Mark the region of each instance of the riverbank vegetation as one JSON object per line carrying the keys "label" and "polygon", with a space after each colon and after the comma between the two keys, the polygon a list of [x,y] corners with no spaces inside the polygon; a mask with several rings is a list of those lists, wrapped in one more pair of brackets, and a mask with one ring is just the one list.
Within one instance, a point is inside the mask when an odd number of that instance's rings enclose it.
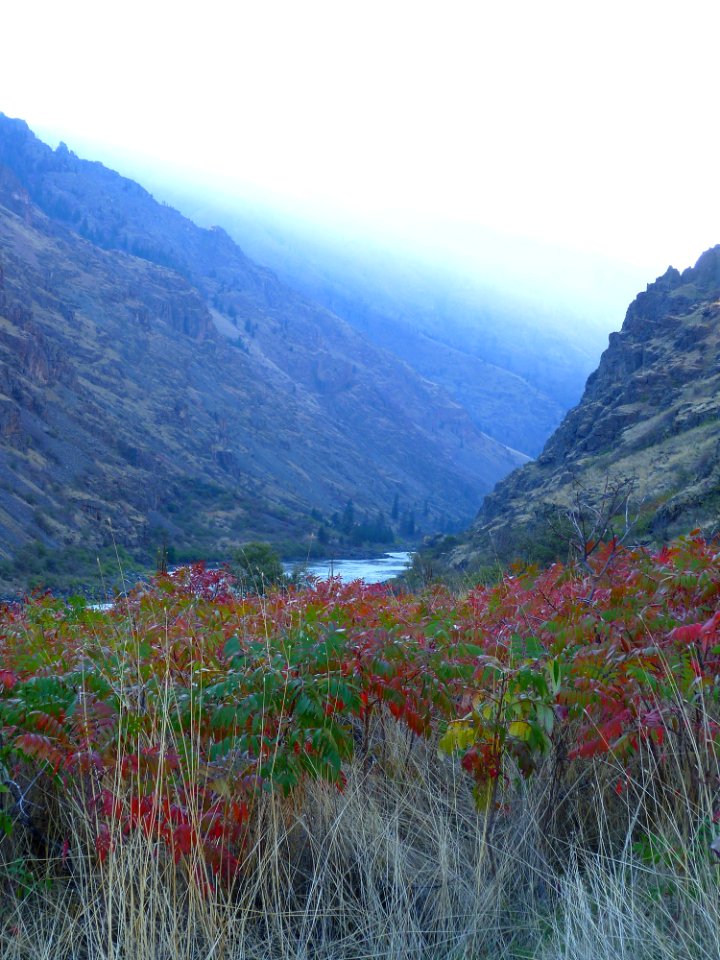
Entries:
{"label": "riverbank vegetation", "polygon": [[492,586],[476,586],[459,599],[438,586],[413,595],[334,581],[240,597],[224,572],[194,567],[142,586],[106,611],[43,596],[0,612],[0,949],[7,958],[385,958],[710,958],[720,953],[716,825],[720,817],[720,568],[716,546],[691,535],[653,554],[609,543],[594,551],[586,566],[514,570]]}
{"label": "riverbank vegetation", "polygon": [[398,535],[382,541],[373,538],[372,527],[356,524],[350,535],[335,532],[329,527],[304,539],[273,538],[272,543],[254,540],[220,544],[207,540],[201,540],[178,547],[164,530],[157,532],[144,546],[130,549],[113,542],[101,548],[75,545],[61,547],[34,540],[19,548],[12,559],[0,560],[0,599],[18,598],[31,591],[48,590],[67,597],[77,593],[96,601],[104,601],[134,585],[140,579],[147,579],[155,573],[179,566],[204,562],[208,566],[230,565],[243,578],[240,568],[249,549],[253,554],[259,544],[269,549],[274,563],[291,562],[299,567],[329,558],[363,559],[382,555],[389,550],[413,550],[418,544],[418,537]]}

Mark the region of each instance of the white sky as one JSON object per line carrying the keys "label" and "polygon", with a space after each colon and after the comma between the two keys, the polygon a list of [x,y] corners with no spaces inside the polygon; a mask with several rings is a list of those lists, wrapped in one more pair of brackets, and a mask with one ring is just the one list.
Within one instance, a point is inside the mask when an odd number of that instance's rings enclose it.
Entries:
{"label": "white sky", "polygon": [[649,280],[672,262],[682,269],[720,239],[718,67],[720,4],[717,0],[594,0],[434,0],[238,0],[234,2],[166,0],[11,0],[2,9],[0,70],[0,111],[25,119],[37,132],[123,151],[148,163],[167,164],[169,172],[241,193],[251,188],[320,210],[330,209],[371,222],[419,225],[458,221],[611,256],[649,270]]}

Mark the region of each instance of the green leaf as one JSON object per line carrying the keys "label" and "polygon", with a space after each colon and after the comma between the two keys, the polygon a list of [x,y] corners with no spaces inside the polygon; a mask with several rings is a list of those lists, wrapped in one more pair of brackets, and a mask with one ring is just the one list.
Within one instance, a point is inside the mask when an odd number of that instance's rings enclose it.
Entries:
{"label": "green leaf", "polygon": [[449,724],[445,734],[439,739],[439,747],[444,753],[449,754],[466,749],[474,743],[476,737],[476,733],[474,724],[468,721],[456,721]]}
{"label": "green leaf", "polygon": [[209,754],[209,759],[212,761],[223,758],[237,746],[238,738],[232,737],[228,737],[210,745]]}
{"label": "green leaf", "polygon": [[469,680],[472,676],[474,672],[474,665],[470,663],[463,663],[461,664],[440,662],[435,668],[435,673],[438,678],[445,682],[457,679]]}
{"label": "green leaf", "polygon": [[210,722],[211,728],[231,728],[237,725],[237,707],[233,704],[226,704],[216,709],[211,718]]}
{"label": "green leaf", "polygon": [[227,640],[223,647],[223,652],[226,657],[232,658],[243,653],[243,648],[239,636],[233,636]]}
{"label": "green leaf", "polygon": [[478,658],[486,655],[486,651],[484,647],[480,645],[466,642],[462,642],[453,647],[453,652],[454,656],[465,658]]}
{"label": "green leaf", "polygon": [[304,720],[322,720],[324,713],[322,708],[318,702],[310,697],[307,693],[303,692],[298,698],[295,708],[295,712],[299,719]]}
{"label": "green leaf", "polygon": [[553,695],[557,695],[561,687],[562,671],[560,663],[557,659],[554,659],[549,662],[548,667],[550,675],[551,687]]}
{"label": "green leaf", "polygon": [[545,656],[546,652],[542,643],[535,637],[523,637],[518,634],[514,634],[511,639],[511,649],[515,657],[521,659],[539,659]]}
{"label": "green leaf", "polygon": [[426,624],[424,631],[426,638],[439,638],[449,640],[453,624],[445,620],[432,620]]}
{"label": "green leaf", "polygon": [[548,734],[552,733],[555,720],[555,715],[553,709],[545,703],[537,703],[535,708],[538,722],[543,730]]}

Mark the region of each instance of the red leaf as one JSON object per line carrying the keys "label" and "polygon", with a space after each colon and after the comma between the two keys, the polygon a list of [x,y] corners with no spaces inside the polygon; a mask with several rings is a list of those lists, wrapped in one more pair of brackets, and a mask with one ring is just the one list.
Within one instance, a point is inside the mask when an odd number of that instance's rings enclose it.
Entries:
{"label": "red leaf", "polygon": [[705,636],[715,630],[720,623],[720,611],[718,611],[707,621],[702,625],[701,632],[702,636]]}
{"label": "red leaf", "polygon": [[43,734],[31,732],[23,732],[15,738],[15,745],[30,757],[48,762],[57,771],[62,764],[63,756],[49,738]]}
{"label": "red leaf", "polygon": [[15,673],[8,669],[2,669],[0,672],[0,684],[6,689],[11,689],[18,683],[18,679]]}
{"label": "red leaf", "polygon": [[695,623],[677,627],[672,630],[669,635],[671,639],[676,640],[682,643],[695,643],[702,637],[703,625],[699,623]]}
{"label": "red leaf", "polygon": [[189,824],[181,824],[174,825],[170,833],[170,840],[173,851],[173,856],[175,863],[178,863],[182,855],[186,855],[190,853],[194,840],[194,832]]}
{"label": "red leaf", "polygon": [[104,862],[108,855],[112,850],[114,846],[108,826],[104,823],[100,823],[98,829],[98,834],[95,839],[95,846],[101,863]]}
{"label": "red leaf", "polygon": [[607,742],[600,738],[596,738],[585,742],[578,747],[568,753],[568,758],[573,759],[580,757],[588,758],[593,756],[608,749]]}

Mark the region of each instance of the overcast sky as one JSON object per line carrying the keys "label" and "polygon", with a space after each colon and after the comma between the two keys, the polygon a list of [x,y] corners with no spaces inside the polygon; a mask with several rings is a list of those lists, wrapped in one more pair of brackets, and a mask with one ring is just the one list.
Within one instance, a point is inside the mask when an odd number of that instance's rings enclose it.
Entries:
{"label": "overcast sky", "polygon": [[71,148],[88,144],[153,165],[167,165],[169,174],[213,184],[239,194],[250,190],[287,202],[382,224],[402,224],[410,231],[445,222],[476,225],[614,257],[657,275],[671,262],[682,269],[720,239],[718,60],[720,5],[716,0],[601,0],[492,0],[425,2],[421,0],[251,0],[186,2],[75,0],[15,0],[3,6],[0,111],[25,119],[36,131],[64,139]]}

